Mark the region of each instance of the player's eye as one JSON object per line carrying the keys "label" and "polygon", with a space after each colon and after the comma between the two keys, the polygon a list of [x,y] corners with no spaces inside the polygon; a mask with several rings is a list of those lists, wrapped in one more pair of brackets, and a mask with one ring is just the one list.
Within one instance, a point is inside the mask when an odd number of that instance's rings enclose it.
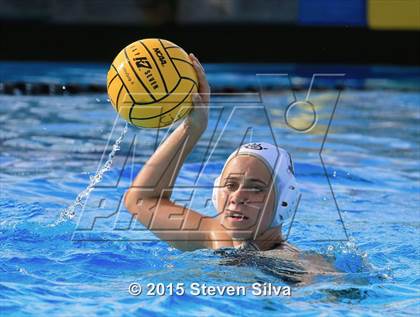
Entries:
{"label": "player's eye", "polygon": [[229,182],[225,184],[225,186],[228,190],[232,191],[237,189],[238,187],[239,186],[235,183]]}
{"label": "player's eye", "polygon": [[264,191],[264,187],[259,186],[255,185],[253,185],[249,187],[250,190],[254,192],[260,192]]}

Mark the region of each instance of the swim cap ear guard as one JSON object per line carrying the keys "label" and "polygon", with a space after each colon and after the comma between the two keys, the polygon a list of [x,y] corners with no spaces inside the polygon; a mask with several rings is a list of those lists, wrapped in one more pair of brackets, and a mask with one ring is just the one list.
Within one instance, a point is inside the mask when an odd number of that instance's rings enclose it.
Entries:
{"label": "swim cap ear guard", "polygon": [[218,191],[220,190],[219,186],[220,188],[219,182],[220,184],[220,176],[217,176],[214,182],[212,196],[212,201],[215,208],[217,211],[218,202],[218,198],[217,200],[218,195]]}
{"label": "swim cap ear guard", "polygon": [[291,178],[288,183],[281,189],[280,196],[278,200],[278,204],[276,212],[274,216],[273,221],[271,227],[275,227],[280,225],[286,220],[292,216],[296,209],[299,198],[300,192],[298,185],[294,176],[292,180]]}
{"label": "swim cap ear guard", "polygon": [[[243,145],[237,150],[232,153],[227,160],[220,175],[222,175],[227,163],[233,158],[238,155],[243,155],[254,156],[264,162],[265,164],[271,171],[275,177],[275,186],[274,186],[276,198],[275,211],[271,226],[274,227],[281,225],[286,220],[291,217],[296,210],[300,194],[299,186],[294,175],[294,169],[290,154],[282,148],[266,143],[251,143]],[[214,182],[212,197],[212,201],[216,210],[218,205],[218,192],[222,186],[221,182],[221,176],[218,176]]]}

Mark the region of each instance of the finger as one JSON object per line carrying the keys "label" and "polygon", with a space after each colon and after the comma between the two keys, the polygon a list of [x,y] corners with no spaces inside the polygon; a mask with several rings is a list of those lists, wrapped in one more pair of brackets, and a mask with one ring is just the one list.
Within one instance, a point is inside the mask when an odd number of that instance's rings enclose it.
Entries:
{"label": "finger", "polygon": [[208,83],[204,72],[203,71],[195,61],[194,60],[193,64],[197,74],[197,76],[199,80],[199,84],[203,86],[203,88],[207,88],[208,87]]}
{"label": "finger", "polygon": [[190,53],[190,54],[193,59],[194,60],[195,60],[200,67],[205,74],[205,72],[204,68],[196,56],[192,53]]}
{"label": "finger", "polygon": [[202,67],[202,66],[196,56],[192,53],[190,53],[189,56],[192,63],[196,62],[200,67],[201,65],[200,69],[201,68],[204,70]]}
{"label": "finger", "polygon": [[[196,71],[201,72],[205,78],[205,71],[203,67],[199,61],[192,52],[191,54],[190,52],[190,56],[193,64],[196,69]],[[198,65],[198,69],[197,67]]]}
{"label": "finger", "polygon": [[191,53],[189,54],[189,58],[191,62],[192,63],[193,63],[195,59],[193,54]]}
{"label": "finger", "polygon": [[201,96],[197,93],[193,93],[192,96],[192,98],[194,105],[200,105],[202,104],[202,100]]}
{"label": "finger", "polygon": [[210,92],[210,88],[206,77],[204,72],[201,68],[197,63],[196,61],[193,61],[193,64],[196,71],[199,82],[200,93],[208,94]]}
{"label": "finger", "polygon": [[190,53],[189,56],[192,62],[194,68],[196,72],[199,83],[199,85],[198,89],[204,100],[204,102],[208,103],[210,99],[210,96],[211,90],[206,77],[204,69],[198,60],[193,53]]}

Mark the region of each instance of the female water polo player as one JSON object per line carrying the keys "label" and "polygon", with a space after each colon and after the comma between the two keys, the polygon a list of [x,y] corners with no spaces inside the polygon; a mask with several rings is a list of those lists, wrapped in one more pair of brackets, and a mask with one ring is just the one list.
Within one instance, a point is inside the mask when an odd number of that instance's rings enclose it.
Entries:
{"label": "female water polo player", "polygon": [[174,130],[149,159],[138,174],[125,196],[125,206],[136,218],[159,237],[181,250],[192,250],[202,248],[218,249],[224,247],[229,247],[258,250],[268,250],[279,249],[293,254],[299,251],[282,239],[281,228],[283,221],[290,217],[296,207],[299,194],[298,184],[296,182],[291,157],[285,150],[267,143],[257,143],[245,144],[231,154],[227,160],[220,175],[215,181],[213,196],[213,202],[218,213],[216,217],[205,216],[196,211],[176,204],[170,200],[172,187],[183,163],[206,129],[208,121],[210,90],[203,68],[195,55],[189,54],[197,74],[199,82],[198,94],[193,95],[194,108],[188,117]]}

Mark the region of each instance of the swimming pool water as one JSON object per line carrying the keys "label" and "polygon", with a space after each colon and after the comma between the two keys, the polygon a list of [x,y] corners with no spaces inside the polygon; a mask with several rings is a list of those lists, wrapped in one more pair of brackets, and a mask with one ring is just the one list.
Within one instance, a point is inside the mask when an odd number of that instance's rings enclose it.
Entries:
{"label": "swimming pool water", "polygon": [[[215,286],[232,285],[250,285],[255,282],[286,285],[275,263],[239,263],[232,257],[208,250],[181,252],[158,240],[140,225],[130,223],[130,215],[122,208],[118,208],[121,196],[135,174],[168,130],[142,130],[129,127],[124,133],[125,123],[119,120],[104,94],[71,96],[0,96],[1,141],[0,292],[2,316],[53,314],[58,316],[91,315],[115,316],[144,315],[222,316],[259,314],[270,315],[418,315],[419,308],[419,155],[420,90],[381,89],[380,85],[368,90],[345,89],[339,96],[336,89],[311,92],[309,99],[317,109],[317,123],[310,132],[298,133],[284,125],[284,109],[293,99],[293,91],[283,88],[251,94],[213,96],[209,127],[180,173],[173,196],[179,203],[187,203],[209,215],[215,214],[209,201],[213,181],[230,152],[243,141],[275,141],[290,151],[294,158],[297,177],[302,186],[302,199],[292,225],[285,228],[289,241],[305,251],[322,253],[343,274],[319,276],[306,285],[292,285],[292,297],[258,296],[141,296],[133,297],[127,290],[130,283],[204,283]],[[123,138],[110,167],[82,201],[85,207],[72,205],[77,196],[84,191],[107,159],[114,143],[123,134]],[[83,80],[104,78],[106,72],[87,65],[75,69],[64,64],[53,78],[64,82],[68,73],[80,73]],[[241,69],[231,72],[217,68],[209,75],[212,84],[222,86],[241,75]],[[295,114],[296,122],[311,122],[311,113],[302,112]],[[70,219],[62,214],[70,206],[74,206],[75,216]],[[307,91],[295,92],[297,100],[305,99]],[[322,153],[325,171],[319,154],[323,144]],[[389,83],[388,78],[381,78],[382,83]],[[328,179],[334,192],[333,198]]]}

